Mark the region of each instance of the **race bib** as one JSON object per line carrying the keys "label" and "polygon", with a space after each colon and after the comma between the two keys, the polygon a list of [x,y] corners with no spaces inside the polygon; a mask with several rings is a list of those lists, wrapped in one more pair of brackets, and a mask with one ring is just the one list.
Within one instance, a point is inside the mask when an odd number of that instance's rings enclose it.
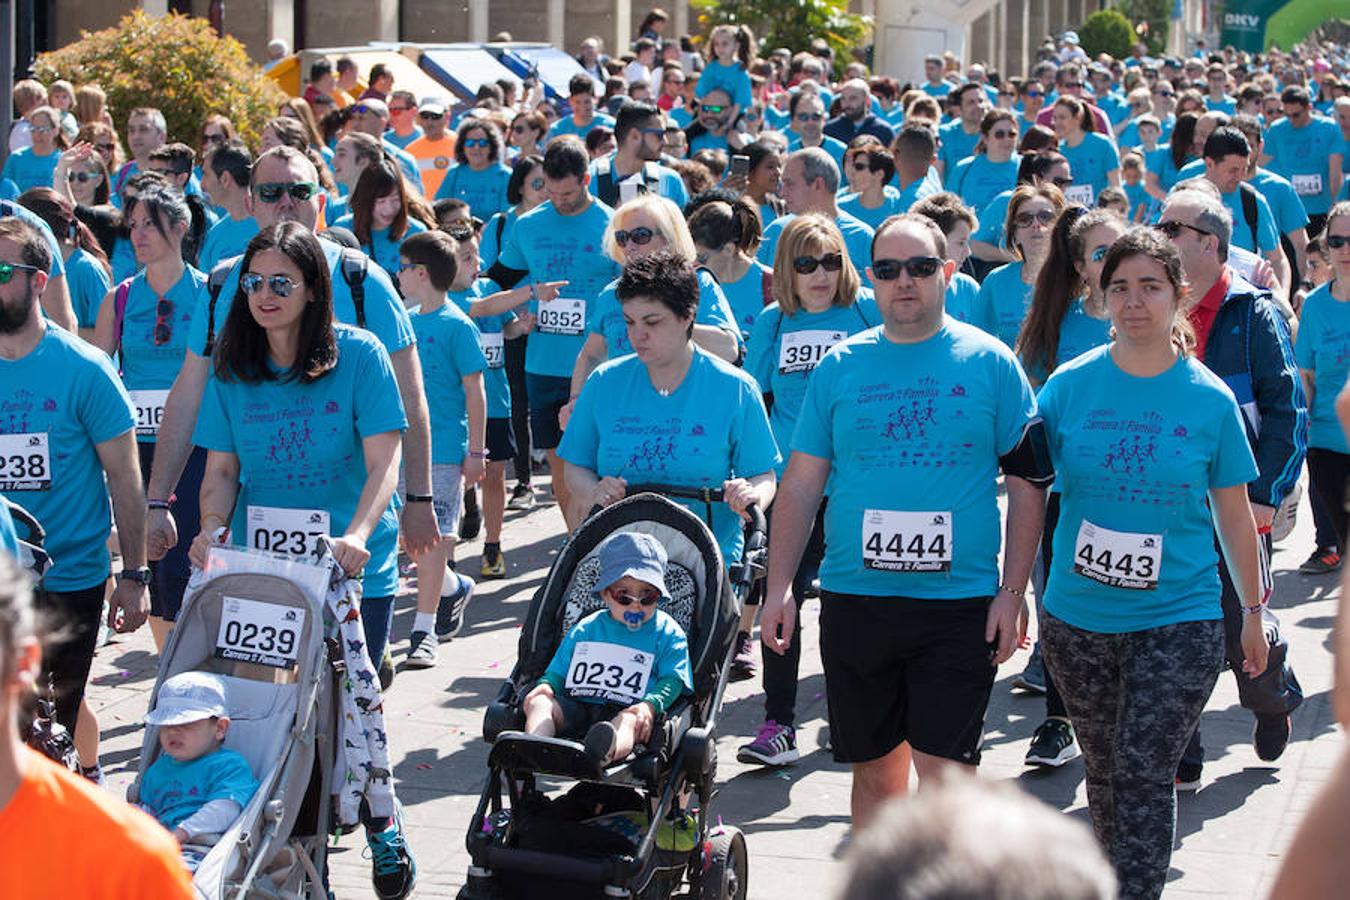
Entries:
{"label": "race bib", "polygon": [[1092,185],[1073,185],[1064,190],[1064,197],[1068,204],[1073,205],[1077,205],[1091,208],[1094,200],[1094,193]]}
{"label": "race bib", "polygon": [[590,641],[576,643],[565,683],[565,689],[570,696],[596,698],[607,701],[632,705],[645,696],[654,658],[652,654],[613,643]]}
{"label": "race bib", "polygon": [[305,609],[260,601],[224,596],[222,600],[222,608],[214,655],[221,659],[259,664],[279,668],[290,668],[297,663],[301,633],[306,617]]}
{"label": "race bib", "polygon": [[135,390],[129,392],[136,414],[136,436],[155,436],[159,431],[169,390]]}
{"label": "race bib", "polygon": [[503,336],[501,332],[494,333],[480,333],[480,346],[489,369],[504,368],[504,347]]}
{"label": "race bib", "polygon": [[779,373],[784,374],[808,372],[815,368],[829,349],[847,336],[847,332],[831,330],[807,330],[782,334],[780,343]]}
{"label": "race bib", "polygon": [[579,299],[559,298],[551,300],[540,300],[538,304],[537,322],[536,329],[543,333],[570,336],[580,336],[584,330],[586,307],[586,301]]}
{"label": "race bib", "polygon": [[1304,175],[1292,175],[1291,181],[1296,193],[1300,196],[1310,196],[1322,194],[1322,174],[1306,174]]}
{"label": "race bib", "polygon": [[298,509],[249,505],[247,514],[248,546],[254,549],[306,557],[316,551],[319,538],[330,534],[330,515],[326,510],[312,509]]}
{"label": "race bib", "polygon": [[1074,571],[1082,576],[1109,586],[1133,590],[1155,590],[1158,584],[1163,543],[1162,535],[1113,531],[1084,520],[1081,524],[1076,538],[1074,556]]}
{"label": "race bib", "polygon": [[43,433],[0,434],[0,491],[34,491],[47,490],[51,487],[52,479],[48,435]]}
{"label": "race bib", "polygon": [[915,512],[867,509],[862,516],[862,551],[864,568],[892,572],[947,572],[951,570],[952,552],[952,515],[950,511]]}

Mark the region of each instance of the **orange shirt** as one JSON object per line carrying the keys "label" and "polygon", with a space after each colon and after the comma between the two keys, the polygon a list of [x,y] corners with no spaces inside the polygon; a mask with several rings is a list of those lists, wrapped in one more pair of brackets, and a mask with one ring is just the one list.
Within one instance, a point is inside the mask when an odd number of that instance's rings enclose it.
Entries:
{"label": "orange shirt", "polygon": [[441,139],[434,141],[424,136],[412,142],[404,149],[417,160],[423,184],[425,197],[429,202],[434,199],[449,167],[455,164],[455,151],[456,137],[454,132],[448,131]]}
{"label": "orange shirt", "polygon": [[192,897],[190,874],[182,861],[176,840],[155,820],[82,777],[63,769],[25,746],[22,751],[24,774],[20,787],[0,813],[0,897],[39,900],[150,898],[169,900]]}

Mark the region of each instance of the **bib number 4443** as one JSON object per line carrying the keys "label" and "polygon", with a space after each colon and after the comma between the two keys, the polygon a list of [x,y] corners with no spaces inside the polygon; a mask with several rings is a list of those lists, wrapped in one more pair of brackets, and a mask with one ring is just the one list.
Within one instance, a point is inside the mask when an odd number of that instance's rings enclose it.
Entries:
{"label": "bib number 4443", "polygon": [[1122,532],[1107,529],[1085,520],[1081,524],[1075,543],[1073,566],[1077,574],[1108,586],[1132,590],[1155,590],[1158,584],[1164,538],[1161,534]]}

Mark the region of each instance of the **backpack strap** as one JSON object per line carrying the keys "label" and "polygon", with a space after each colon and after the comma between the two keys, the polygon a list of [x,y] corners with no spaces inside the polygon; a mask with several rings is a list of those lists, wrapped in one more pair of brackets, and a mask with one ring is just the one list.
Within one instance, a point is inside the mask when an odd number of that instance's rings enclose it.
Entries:
{"label": "backpack strap", "polygon": [[1259,256],[1258,231],[1258,220],[1259,220],[1256,189],[1245,182],[1239,182],[1238,186],[1244,219],[1252,236],[1255,251]]}
{"label": "backpack strap", "polygon": [[774,288],[773,284],[774,278],[772,270],[767,270],[762,273],[761,282],[762,305],[766,307],[774,302]]}
{"label": "backpack strap", "polygon": [[350,289],[356,313],[356,325],[361,328],[366,328],[364,301],[364,282],[367,276],[368,258],[365,254],[350,248],[343,248],[340,261],[342,276]]}
{"label": "backpack strap", "polygon": [[613,169],[608,158],[597,161],[595,174],[593,178],[596,185],[596,191],[598,199],[607,206],[614,207],[618,198],[618,188],[614,178]]}
{"label": "backpack strap", "polygon": [[209,297],[208,306],[207,334],[204,350],[204,355],[209,358],[213,353],[215,337],[215,324],[214,320],[216,305],[226,280],[237,262],[237,258],[231,258],[218,263],[209,274],[207,284]]}
{"label": "backpack strap", "polygon": [[134,277],[121,281],[116,287],[114,293],[114,329],[115,345],[120,373],[122,355],[121,353],[125,315],[131,287]]}

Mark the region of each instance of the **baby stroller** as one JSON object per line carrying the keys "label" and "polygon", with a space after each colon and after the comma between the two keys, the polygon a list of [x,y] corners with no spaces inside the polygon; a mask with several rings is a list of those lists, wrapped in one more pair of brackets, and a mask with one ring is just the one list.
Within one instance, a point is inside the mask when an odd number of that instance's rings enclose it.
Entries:
{"label": "baby stroller", "polygon": [[[722,501],[721,491],[635,484],[627,498],[590,516],[566,545],[530,605],[520,639],[518,663],[485,715],[484,736],[491,745],[488,779],[468,832],[467,847],[473,861],[460,900],[541,896],[541,878],[552,900],[575,897],[710,898],[741,900],[746,896],[748,858],[743,833],[710,814],[716,766],[716,727],[744,596],[763,569],[765,526],[761,513],[751,506],[742,558],[726,569],[712,531],[698,517],[665,497],[703,501],[711,522],[711,504]],[[661,607],[681,625],[687,634],[694,689],[655,720],[649,742],[598,775],[579,742],[523,734],[522,700],[546,668],[566,631],[603,603],[593,594],[599,574],[597,547],[618,530],[652,533],[666,548],[669,560],[666,579],[672,602]],[[577,782],[564,793],[547,796],[541,778],[555,788],[569,779]]]}
{"label": "baby stroller", "polygon": [[[347,583],[323,541],[315,556],[304,558],[224,546],[212,547],[204,570],[194,574],[181,612],[162,654],[154,696],[167,678],[188,670],[210,671],[225,680],[231,722],[224,745],[244,755],[260,785],[238,820],[220,838],[184,848],[197,859],[193,884],[200,898],[300,898],[327,900],[325,839],[332,829],[334,784],[344,784],[337,754],[344,708],[342,682],[345,677],[329,595]],[[128,790],[128,800],[136,804],[145,772],[161,751],[157,726],[146,725],[137,778]]]}

